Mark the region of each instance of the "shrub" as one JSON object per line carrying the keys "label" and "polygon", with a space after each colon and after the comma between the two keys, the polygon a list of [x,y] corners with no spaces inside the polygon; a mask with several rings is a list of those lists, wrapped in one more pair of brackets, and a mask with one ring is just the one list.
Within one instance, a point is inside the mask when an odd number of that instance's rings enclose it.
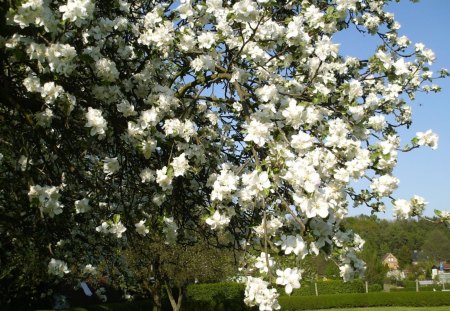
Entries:
{"label": "shrub", "polygon": [[379,284],[372,284],[370,285],[369,286],[369,292],[379,292],[383,291],[383,286]]}
{"label": "shrub", "polygon": [[183,307],[184,310],[200,310],[205,311],[214,310],[227,311],[251,310],[243,304],[245,286],[244,284],[234,283],[214,283],[210,284],[194,284],[187,287],[187,297],[186,302]]}

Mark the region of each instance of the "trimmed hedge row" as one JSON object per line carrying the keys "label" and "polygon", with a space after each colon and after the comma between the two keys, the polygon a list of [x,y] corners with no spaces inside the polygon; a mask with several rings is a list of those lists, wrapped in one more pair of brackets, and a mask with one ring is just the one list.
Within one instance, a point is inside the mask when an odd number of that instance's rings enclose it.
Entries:
{"label": "trimmed hedge row", "polygon": [[356,294],[324,295],[317,297],[313,296],[301,297],[303,296],[280,297],[279,301],[283,311],[288,311],[307,310],[333,308],[373,307],[380,306],[401,306],[422,307],[435,306],[450,305],[450,293],[444,292],[409,292],[383,293]]}
{"label": "trimmed hedge row", "polygon": [[[244,296],[245,285],[236,283],[213,283],[211,284],[195,284],[188,286],[186,301],[187,310],[195,310],[195,306],[201,305],[202,308],[210,308],[213,310],[241,310],[238,306],[242,303]],[[365,293],[365,283],[361,280],[355,280],[351,282],[345,282],[338,280],[329,280],[325,281],[317,281],[319,296],[333,294],[356,293]],[[314,282],[303,282],[301,288],[294,290],[292,296],[315,296],[315,287]],[[369,292],[382,291],[381,285],[375,284],[369,288]],[[280,286],[279,291],[284,297],[284,288]]]}
{"label": "trimmed hedge row", "polygon": [[[317,281],[317,286],[319,295],[335,294],[352,293],[365,293],[365,285],[364,281],[360,280],[355,280],[351,282],[344,282],[341,280],[327,280],[325,281]],[[302,287],[293,291],[293,296],[310,296],[315,295],[315,282],[303,282]]]}
{"label": "trimmed hedge row", "polygon": [[[235,310],[251,310],[243,304],[245,285],[236,283],[213,283],[211,284],[194,284],[187,287],[187,296],[184,305],[184,309],[188,311],[200,310],[218,310],[222,311]],[[338,280],[317,281],[319,297],[326,295],[354,293],[365,293],[365,283],[361,280],[355,280],[351,282],[345,282]],[[292,297],[296,297],[315,296],[315,287],[314,282],[303,282],[301,288],[294,290]],[[369,292],[378,292],[382,290],[381,285],[375,284],[369,287]],[[279,292],[284,294],[284,288],[280,287]],[[289,296],[281,295],[287,299],[290,299]]]}

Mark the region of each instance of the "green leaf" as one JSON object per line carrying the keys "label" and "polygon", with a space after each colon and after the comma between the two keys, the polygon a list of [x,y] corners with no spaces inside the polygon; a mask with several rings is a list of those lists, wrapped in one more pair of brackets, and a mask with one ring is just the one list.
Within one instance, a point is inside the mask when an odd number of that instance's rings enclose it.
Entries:
{"label": "green leaf", "polygon": [[81,60],[86,63],[88,64],[92,64],[96,62],[95,61],[90,55],[84,54],[80,54],[82,55],[79,55],[80,60]]}
{"label": "green leaf", "polygon": [[116,214],[113,216],[113,220],[114,224],[115,224],[119,223],[120,219],[120,214]]}

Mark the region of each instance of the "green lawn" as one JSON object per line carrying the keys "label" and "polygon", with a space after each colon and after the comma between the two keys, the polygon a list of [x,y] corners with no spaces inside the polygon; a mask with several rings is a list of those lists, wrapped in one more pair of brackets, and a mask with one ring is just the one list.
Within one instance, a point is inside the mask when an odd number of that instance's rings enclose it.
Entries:
{"label": "green lawn", "polygon": [[349,308],[335,309],[331,309],[313,310],[316,311],[450,311],[450,306],[442,306],[438,307],[380,307],[358,308]]}

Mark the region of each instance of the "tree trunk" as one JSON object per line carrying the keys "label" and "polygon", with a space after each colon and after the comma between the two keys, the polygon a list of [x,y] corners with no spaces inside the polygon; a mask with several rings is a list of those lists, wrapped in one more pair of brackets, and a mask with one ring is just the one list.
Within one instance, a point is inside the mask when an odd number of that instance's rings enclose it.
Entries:
{"label": "tree trunk", "polygon": [[156,282],[154,285],[151,290],[152,300],[152,311],[161,311],[161,286],[158,280]]}
{"label": "tree trunk", "polygon": [[173,311],[177,311],[181,310],[181,308],[183,297],[184,288],[182,287],[178,287],[178,297],[176,302],[172,290],[168,284],[166,282],[166,289]]}

